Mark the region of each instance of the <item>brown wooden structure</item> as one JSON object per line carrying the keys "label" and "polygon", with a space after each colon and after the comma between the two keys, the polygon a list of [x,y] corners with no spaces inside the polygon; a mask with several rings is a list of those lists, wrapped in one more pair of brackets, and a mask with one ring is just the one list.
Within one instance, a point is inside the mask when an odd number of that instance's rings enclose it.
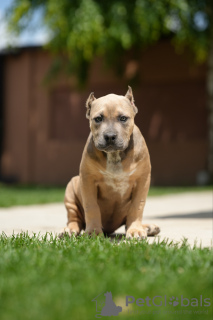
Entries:
{"label": "brown wooden structure", "polygon": [[121,80],[112,69],[107,69],[102,66],[101,60],[96,59],[92,66],[88,83],[83,92],[75,90],[74,80],[62,77],[49,86],[44,85],[43,80],[51,62],[51,55],[41,48],[24,48],[12,53],[2,54],[0,58],[1,64],[1,96],[0,103],[2,123],[0,164],[1,168],[1,177],[5,179],[13,177],[19,182],[23,183],[65,185],[73,175],[78,174],[80,160],[83,148],[89,132],[88,121],[85,117],[85,102],[90,92],[94,90],[96,98],[109,93],[125,94],[129,80],[135,72],[139,72],[139,81],[137,86],[133,87],[134,96],[139,112],[136,117],[136,122],[145,137],[151,156],[153,185],[178,185],[195,184],[198,172],[206,169],[208,149],[207,133],[206,80],[206,67],[194,65],[189,54],[178,55],[168,41],[165,40],[141,53],[140,62],[129,60],[125,66],[125,77]]}

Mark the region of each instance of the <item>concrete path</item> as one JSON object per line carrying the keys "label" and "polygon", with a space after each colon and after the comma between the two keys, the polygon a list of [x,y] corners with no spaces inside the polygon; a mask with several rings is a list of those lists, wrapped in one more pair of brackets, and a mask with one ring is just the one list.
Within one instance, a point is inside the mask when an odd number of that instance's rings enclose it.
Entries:
{"label": "concrete path", "polygon": [[[188,238],[190,245],[193,246],[195,242],[203,247],[212,247],[213,243],[213,194],[209,190],[208,192],[176,194],[172,195],[153,197],[148,197],[145,209],[143,223],[153,223],[159,225],[161,229],[159,236],[160,240],[167,238],[178,242],[184,238]],[[9,235],[23,231],[34,232],[43,234],[47,232],[59,233],[66,224],[66,213],[63,203],[58,204],[39,205],[27,206],[23,206],[8,208],[0,208],[0,233],[4,232]],[[120,227],[117,232],[124,233],[124,227]],[[150,242],[154,241],[154,237],[149,237]]]}

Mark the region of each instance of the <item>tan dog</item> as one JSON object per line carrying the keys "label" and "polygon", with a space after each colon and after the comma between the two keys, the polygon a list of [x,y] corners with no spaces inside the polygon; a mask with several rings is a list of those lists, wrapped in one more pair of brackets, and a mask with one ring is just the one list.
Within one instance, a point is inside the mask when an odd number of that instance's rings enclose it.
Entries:
{"label": "tan dog", "polygon": [[68,214],[68,223],[64,231],[78,235],[82,229],[91,235],[94,231],[97,235],[103,232],[110,234],[122,225],[126,225],[126,237],[130,237],[144,238],[148,235],[156,235],[161,231],[156,225],[142,225],[142,219],[144,207],[150,184],[150,175],[151,169],[149,153],[144,139],[139,129],[134,123],[134,118],[137,112],[131,88],[129,87],[126,96],[120,96],[112,94],[96,99],[92,92],[86,103],[87,112],[86,116],[89,120],[91,132],[89,136],[83,152],[82,160],[80,166],[80,175],[71,179],[66,189],[65,198],[65,204]]}

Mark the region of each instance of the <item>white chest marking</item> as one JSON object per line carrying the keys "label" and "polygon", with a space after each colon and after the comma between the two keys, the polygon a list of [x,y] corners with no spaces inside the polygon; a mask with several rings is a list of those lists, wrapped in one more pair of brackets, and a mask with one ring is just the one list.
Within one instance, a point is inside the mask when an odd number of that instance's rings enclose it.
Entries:
{"label": "white chest marking", "polygon": [[127,190],[129,186],[129,176],[133,174],[135,170],[131,170],[133,171],[127,173],[123,171],[122,163],[121,160],[119,152],[115,152],[111,153],[107,153],[107,164],[106,169],[105,171],[101,170],[100,171],[104,177],[104,179],[105,183],[113,189],[113,191],[120,193],[121,197],[123,197]]}

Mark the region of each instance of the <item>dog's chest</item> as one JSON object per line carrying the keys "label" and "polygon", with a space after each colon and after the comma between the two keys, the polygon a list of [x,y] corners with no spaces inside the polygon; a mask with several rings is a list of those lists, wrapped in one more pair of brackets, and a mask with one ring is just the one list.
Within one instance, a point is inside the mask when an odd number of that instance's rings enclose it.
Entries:
{"label": "dog's chest", "polygon": [[119,152],[114,152],[116,153],[111,153],[107,154],[107,162],[106,169],[104,170],[100,170],[100,171],[104,178],[104,182],[113,190],[111,191],[118,193],[123,197],[127,191],[129,187],[129,178],[132,173],[133,172],[124,172]]}

